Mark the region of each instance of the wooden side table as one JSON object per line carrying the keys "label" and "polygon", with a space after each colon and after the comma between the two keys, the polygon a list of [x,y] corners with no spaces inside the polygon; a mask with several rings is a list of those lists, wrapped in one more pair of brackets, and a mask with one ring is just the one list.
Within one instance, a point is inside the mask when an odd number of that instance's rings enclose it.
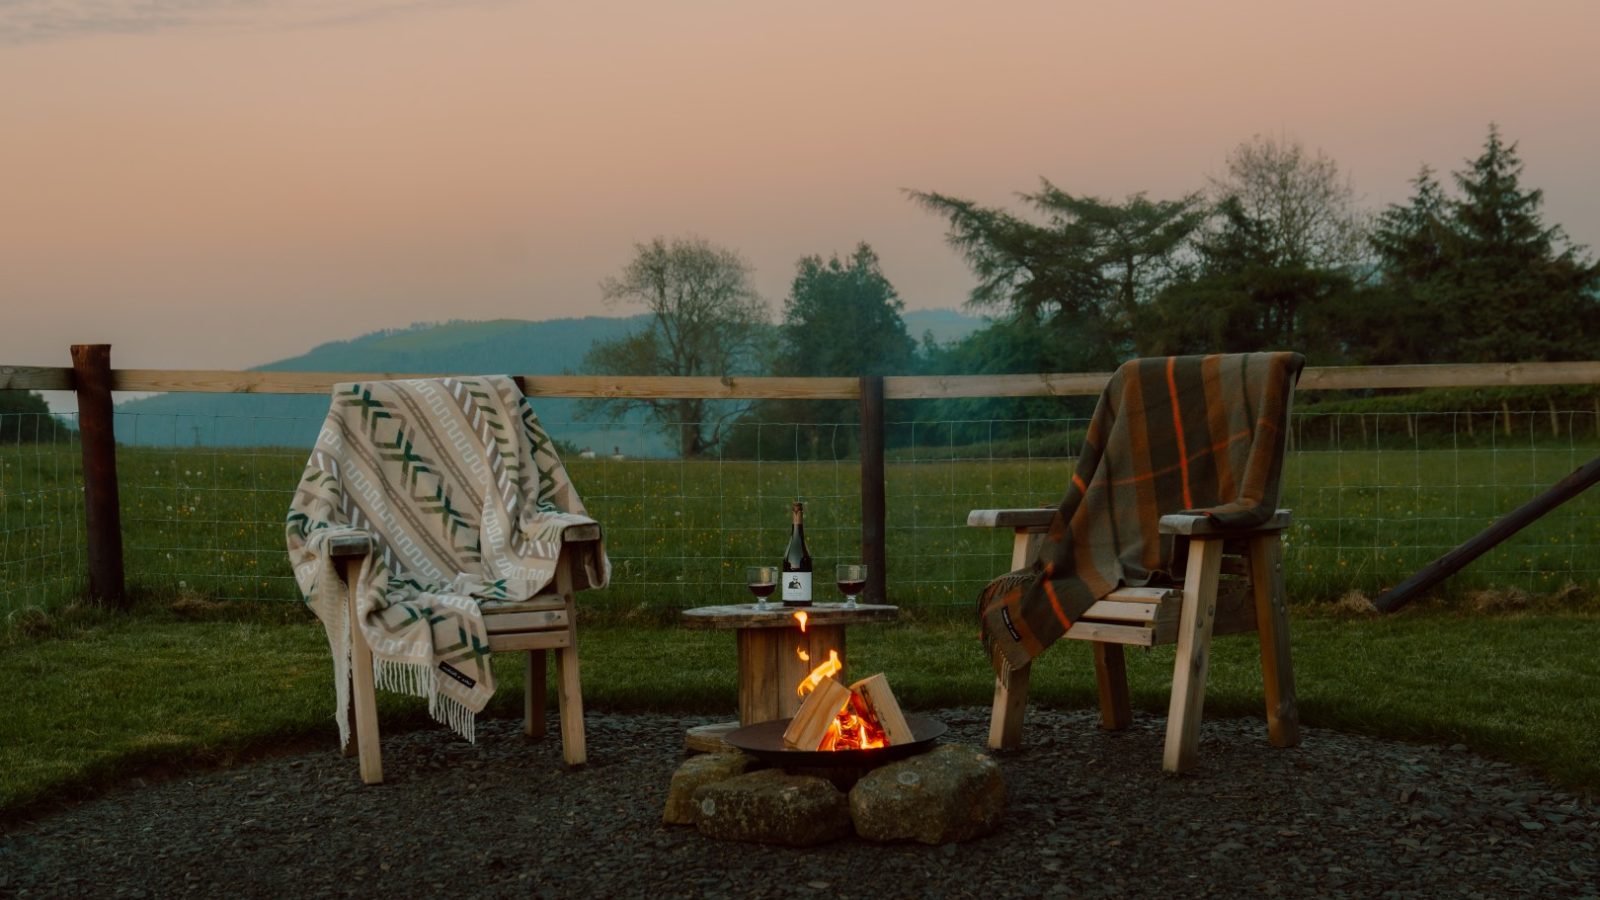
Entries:
{"label": "wooden side table", "polygon": [[[764,610],[749,604],[693,608],[683,611],[685,626],[706,629],[735,629],[738,650],[739,722],[693,728],[687,742],[692,749],[711,749],[720,735],[735,727],[794,716],[802,701],[796,691],[799,682],[817,666],[828,659],[828,650],[836,650],[846,668],[849,664],[846,648],[847,625],[889,622],[898,619],[898,606],[882,604],[861,604],[849,609],[840,604],[816,604],[804,608],[791,608],[774,603]],[[807,630],[802,634],[793,613],[802,609],[808,614]],[[800,659],[797,650],[805,650],[810,661]],[[701,733],[705,747],[697,743],[696,732]],[[848,683],[843,670],[836,678]]]}

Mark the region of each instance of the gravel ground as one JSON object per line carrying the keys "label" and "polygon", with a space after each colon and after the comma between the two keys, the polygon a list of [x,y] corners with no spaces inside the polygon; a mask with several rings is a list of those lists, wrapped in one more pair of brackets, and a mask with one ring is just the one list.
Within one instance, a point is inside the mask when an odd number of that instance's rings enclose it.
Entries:
{"label": "gravel ground", "polygon": [[[481,721],[477,747],[438,727],[385,740],[386,785],[360,786],[354,762],[329,749],[149,784],[136,784],[13,828],[0,839],[0,895],[203,896],[441,895],[588,897],[1004,897],[1104,895],[1499,896],[1600,896],[1600,805],[1555,789],[1522,770],[1479,758],[1463,747],[1424,747],[1308,729],[1298,750],[1272,750],[1259,720],[1205,722],[1199,770],[1191,776],[1170,779],[1159,772],[1163,720],[1143,715],[1127,733],[1103,734],[1092,711],[1030,710],[1024,751],[1001,756],[1009,794],[1007,823],[997,835],[957,846],[873,845],[854,839],[808,850],[715,842],[659,822],[669,776],[681,758],[683,728],[709,720],[661,715],[589,715],[590,766],[570,773],[560,765],[558,740],[524,743],[516,721]],[[987,709],[936,711],[953,727],[946,740],[982,745]]]}

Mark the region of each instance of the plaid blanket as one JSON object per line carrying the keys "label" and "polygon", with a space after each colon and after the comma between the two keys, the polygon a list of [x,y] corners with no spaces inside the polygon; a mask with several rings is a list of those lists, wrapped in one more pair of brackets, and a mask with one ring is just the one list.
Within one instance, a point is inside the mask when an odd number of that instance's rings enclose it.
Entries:
{"label": "plaid blanket", "polygon": [[1174,541],[1158,533],[1159,516],[1177,512],[1203,513],[1228,526],[1248,527],[1266,522],[1276,510],[1291,396],[1305,359],[1294,352],[1140,359],[1121,365],[1108,383],[1092,417],[1078,465],[1031,568],[1007,574],[988,585],[978,598],[983,640],[1000,677],[1024,666],[1068,630],[1086,609],[1122,585],[1139,586],[1172,579]]}
{"label": "plaid blanket", "polygon": [[[565,527],[591,523],[546,433],[513,380],[502,376],[337,384],[331,406],[288,513],[286,528],[289,557],[306,603],[324,625],[333,657],[341,745],[349,741],[351,627],[358,627],[373,651],[376,686],[427,698],[431,715],[473,740],[475,716],[493,694],[494,683],[480,601],[528,599],[553,579]],[[350,623],[341,583],[328,549],[331,536],[354,531],[371,535],[376,551],[362,561],[356,581],[357,622]],[[600,542],[574,569],[575,588],[604,586],[611,568]]]}

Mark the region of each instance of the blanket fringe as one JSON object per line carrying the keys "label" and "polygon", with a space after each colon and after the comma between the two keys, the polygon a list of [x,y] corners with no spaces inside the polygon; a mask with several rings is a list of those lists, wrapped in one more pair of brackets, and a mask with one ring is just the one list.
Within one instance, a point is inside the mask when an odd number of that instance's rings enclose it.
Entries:
{"label": "blanket fringe", "polygon": [[451,696],[443,693],[436,693],[430,699],[430,713],[436,720],[446,725],[475,745],[475,716],[472,710]]}
{"label": "blanket fringe", "polygon": [[471,709],[449,695],[439,691],[435,673],[429,664],[405,662],[381,658],[374,658],[375,688],[428,699],[429,715],[475,745],[475,715]]}

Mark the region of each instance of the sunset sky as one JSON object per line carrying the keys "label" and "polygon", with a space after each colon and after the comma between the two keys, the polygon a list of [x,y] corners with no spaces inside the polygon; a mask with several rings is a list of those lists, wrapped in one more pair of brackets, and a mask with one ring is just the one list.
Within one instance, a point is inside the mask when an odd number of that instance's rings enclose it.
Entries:
{"label": "sunset sky", "polygon": [[1600,246],[1600,5],[1593,2],[1107,2],[989,3],[530,2],[483,0],[0,0],[0,364],[67,365],[71,342],[111,342],[115,366],[239,369],[302,352],[321,342],[426,320],[628,314],[602,304],[597,283],[627,262],[635,241],[695,233],[745,254],[775,312],[800,257],[872,243],[909,308],[960,306],[973,279],[943,239],[943,222],[906,200],[903,189],[927,189],[1004,205],[1045,176],[1067,191],[1117,198],[1139,191],[1166,198],[1203,187],[1233,146],[1257,133],[1295,138],[1336,158],[1370,208],[1404,199],[1420,163],[1448,172],[1478,153],[1491,120],[1521,146],[1526,184],[1546,189],[1546,216],[1582,245]]}

